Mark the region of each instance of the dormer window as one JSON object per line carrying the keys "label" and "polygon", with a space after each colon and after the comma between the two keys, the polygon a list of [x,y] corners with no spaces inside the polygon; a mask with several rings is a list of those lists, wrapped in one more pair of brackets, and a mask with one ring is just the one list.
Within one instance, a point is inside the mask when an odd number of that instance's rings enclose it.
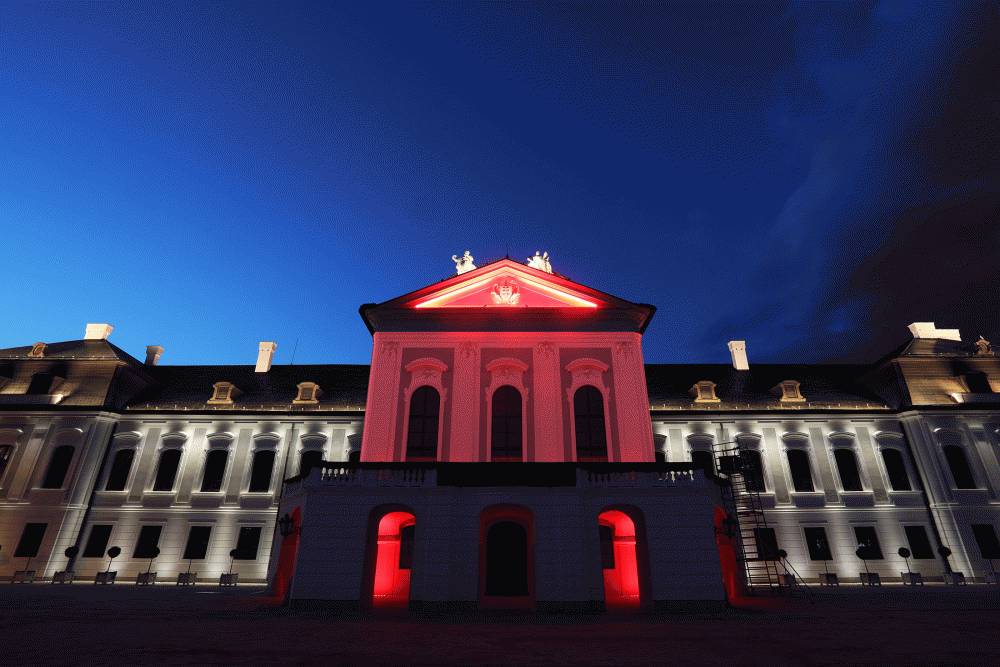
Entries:
{"label": "dormer window", "polygon": [[293,402],[295,404],[318,404],[318,400],[322,392],[321,391],[319,385],[313,382],[302,382],[297,385],[298,393]]}
{"label": "dormer window", "polygon": [[720,402],[720,400],[716,395],[716,383],[706,380],[702,380],[695,383],[688,391],[694,398],[694,403]]}
{"label": "dormer window", "polygon": [[794,380],[786,380],[779,383],[772,391],[777,394],[780,394],[780,401],[783,403],[797,403],[806,402],[805,397],[801,394],[799,382]]}
{"label": "dormer window", "polygon": [[65,379],[60,376],[47,372],[41,372],[33,375],[28,387],[25,393],[29,395],[52,395]]}
{"label": "dormer window", "polygon": [[233,399],[241,393],[231,382],[223,381],[214,384],[212,396],[208,401],[209,404],[233,404]]}
{"label": "dormer window", "polygon": [[46,346],[46,343],[42,342],[36,342],[32,347],[28,355],[29,358],[43,358]]}

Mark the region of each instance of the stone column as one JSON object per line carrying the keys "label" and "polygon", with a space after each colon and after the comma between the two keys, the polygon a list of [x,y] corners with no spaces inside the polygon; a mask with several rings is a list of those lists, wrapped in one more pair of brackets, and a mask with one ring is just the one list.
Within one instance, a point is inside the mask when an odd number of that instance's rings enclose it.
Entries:
{"label": "stone column", "polygon": [[451,403],[451,433],[450,442],[445,444],[448,461],[465,462],[483,461],[480,450],[479,420],[481,384],[481,355],[479,345],[472,341],[464,341],[457,347],[452,376],[452,387],[449,396]]}
{"label": "stone column", "polygon": [[858,449],[860,456],[860,463],[869,480],[876,504],[884,504],[890,502],[879,464],[875,459],[877,455],[867,426],[857,425],[855,429],[857,435]]}
{"label": "stone column", "polygon": [[779,442],[775,428],[762,428],[764,448],[762,459],[767,468],[777,503],[782,504],[790,504],[790,497],[781,457],[784,453],[784,448]]}
{"label": "stone column", "polygon": [[532,361],[532,378],[533,390],[532,407],[534,418],[533,446],[528,457],[528,461],[557,462],[565,460],[565,446],[563,428],[561,378],[558,347],[552,342],[540,342],[534,346]]}
{"label": "stone column", "polygon": [[400,346],[398,342],[382,341],[382,332],[376,332],[374,336],[373,353],[367,397],[361,460],[365,462],[383,462],[404,459],[403,444],[395,442],[395,432],[400,376]]}
{"label": "stone column", "polygon": [[832,504],[839,502],[836,482],[834,478],[826,440],[820,427],[809,427],[810,444],[819,474],[821,484],[825,494],[825,503]]}
{"label": "stone column", "polygon": [[613,372],[612,385],[615,398],[614,405],[617,415],[618,432],[616,446],[609,452],[611,461],[637,462],[654,462],[652,428],[650,417],[650,406],[641,351],[639,347],[639,337],[637,333],[634,341],[620,341],[613,344],[612,366]]}

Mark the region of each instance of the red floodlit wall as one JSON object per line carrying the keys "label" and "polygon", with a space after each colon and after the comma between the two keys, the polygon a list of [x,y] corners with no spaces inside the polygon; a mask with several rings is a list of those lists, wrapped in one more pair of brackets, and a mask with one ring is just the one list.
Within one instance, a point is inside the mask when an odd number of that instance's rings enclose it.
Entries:
{"label": "red floodlit wall", "polygon": [[405,608],[409,602],[410,580],[411,570],[399,568],[402,529],[416,523],[413,513],[402,511],[393,511],[384,515],[378,523],[376,543],[374,578],[372,597],[372,606],[378,608]]}
{"label": "red floodlit wall", "polygon": [[362,462],[404,461],[410,397],[420,386],[432,385],[440,394],[438,461],[479,462],[490,461],[488,412],[492,394],[499,386],[512,385],[524,396],[524,461],[559,462],[576,460],[571,392],[585,384],[595,386],[605,399],[609,462],[653,462],[652,432],[640,334],[632,332],[440,332],[375,332],[361,456]]}
{"label": "red floodlit wall", "polygon": [[282,537],[282,541],[272,589],[273,596],[282,600],[287,596],[295,569],[300,536],[301,518],[301,509],[296,507],[290,514],[293,524],[293,530],[290,535]]}
{"label": "red floodlit wall", "polygon": [[606,606],[609,610],[622,609],[620,610],[638,609],[641,605],[639,565],[637,551],[636,523],[626,514],[619,510],[608,510],[601,513],[598,518],[599,524],[611,527],[613,532],[613,546],[615,567],[603,570]]}
{"label": "red floodlit wall", "polygon": [[739,575],[739,565],[736,553],[735,537],[727,535],[726,520],[729,514],[721,507],[715,506],[713,519],[723,582],[727,597],[732,603],[742,595],[742,582]]}

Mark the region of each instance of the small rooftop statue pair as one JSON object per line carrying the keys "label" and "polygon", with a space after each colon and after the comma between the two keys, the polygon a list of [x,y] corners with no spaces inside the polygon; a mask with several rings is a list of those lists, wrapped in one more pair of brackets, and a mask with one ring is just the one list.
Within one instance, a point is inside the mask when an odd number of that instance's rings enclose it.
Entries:
{"label": "small rooftop statue pair", "polygon": [[[536,251],[535,255],[527,258],[527,265],[538,270],[548,273],[553,273],[548,252]],[[469,250],[465,250],[461,257],[453,255],[452,259],[455,263],[457,276],[477,268],[474,263],[474,259]]]}

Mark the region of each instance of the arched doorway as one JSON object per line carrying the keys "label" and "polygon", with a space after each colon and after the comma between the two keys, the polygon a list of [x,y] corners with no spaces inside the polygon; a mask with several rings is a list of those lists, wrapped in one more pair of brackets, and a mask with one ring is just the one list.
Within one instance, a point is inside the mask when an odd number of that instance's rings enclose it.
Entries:
{"label": "arched doorway", "polygon": [[271,593],[279,600],[286,600],[295,568],[299,543],[301,522],[301,509],[297,507],[290,514],[292,529],[288,536],[283,535]]}
{"label": "arched doorway", "polygon": [[531,608],[534,604],[533,525],[531,512],[523,507],[504,506],[488,508],[481,514],[480,549],[480,604],[486,608],[509,608],[518,609]]}
{"label": "arched doorway", "polygon": [[601,555],[606,609],[613,611],[630,611],[640,609],[642,604],[641,595],[640,568],[637,546],[637,531],[635,521],[626,513],[617,509],[610,509],[599,513],[598,520],[601,548]]}
{"label": "arched doorway", "polygon": [[371,600],[373,608],[382,609],[407,608],[409,600],[415,529],[415,517],[411,512],[398,510],[385,513],[378,521],[376,537],[374,569]]}

